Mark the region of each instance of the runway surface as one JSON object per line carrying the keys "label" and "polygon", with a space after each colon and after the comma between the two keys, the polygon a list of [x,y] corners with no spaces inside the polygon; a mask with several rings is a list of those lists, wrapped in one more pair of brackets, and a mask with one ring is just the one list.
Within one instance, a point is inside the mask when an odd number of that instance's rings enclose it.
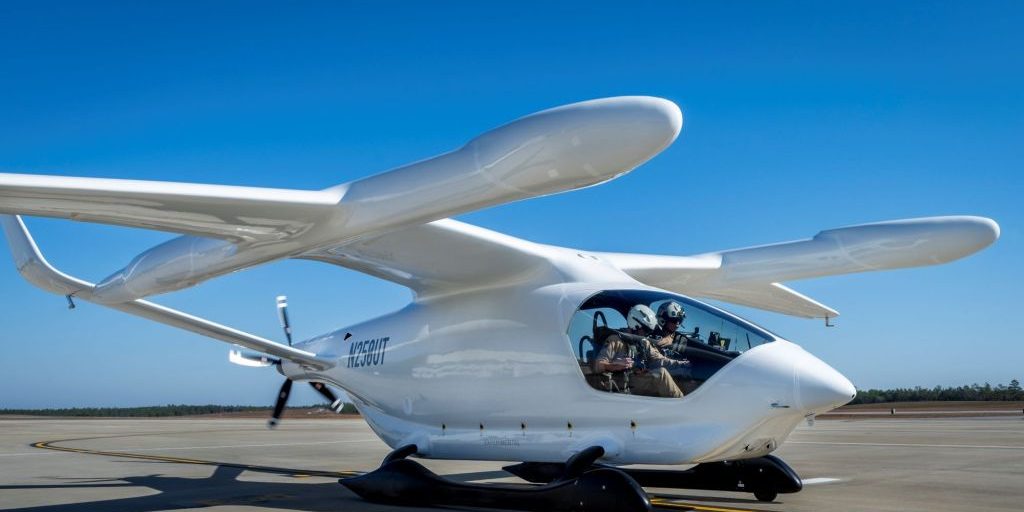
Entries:
{"label": "runway surface", "polygon": [[[337,483],[338,474],[373,470],[388,451],[361,420],[307,420],[287,418],[276,431],[269,431],[259,419],[0,419],[0,509],[81,512],[187,510],[203,508],[218,511],[283,510],[336,511],[421,510],[381,506],[365,502]],[[805,489],[798,494],[780,495],[774,503],[759,503],[749,494],[683,490],[649,489],[661,507],[674,510],[731,511],[739,510],[786,511],[838,510],[903,511],[1021,510],[1024,499],[1024,418],[1020,417],[971,418],[819,420],[814,427],[801,426],[776,453],[804,477]],[[497,481],[506,477],[500,463],[422,460],[432,471],[465,481]]]}

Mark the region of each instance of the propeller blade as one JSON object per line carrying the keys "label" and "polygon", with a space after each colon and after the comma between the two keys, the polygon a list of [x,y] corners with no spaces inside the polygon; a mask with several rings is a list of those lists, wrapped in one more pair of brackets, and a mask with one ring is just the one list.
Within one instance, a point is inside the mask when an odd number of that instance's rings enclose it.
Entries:
{"label": "propeller blade", "polygon": [[341,413],[344,404],[342,400],[338,399],[336,395],[328,388],[328,386],[320,382],[310,382],[310,385],[330,402],[330,409],[337,413]]}
{"label": "propeller blade", "polygon": [[268,422],[268,428],[272,429],[276,427],[282,414],[291,391],[293,381],[290,379],[286,379],[279,391],[279,394],[276,400],[272,417]]}
{"label": "propeller blade", "polygon": [[289,346],[292,346],[292,331],[287,312],[287,297],[283,295],[276,298],[278,316]]}

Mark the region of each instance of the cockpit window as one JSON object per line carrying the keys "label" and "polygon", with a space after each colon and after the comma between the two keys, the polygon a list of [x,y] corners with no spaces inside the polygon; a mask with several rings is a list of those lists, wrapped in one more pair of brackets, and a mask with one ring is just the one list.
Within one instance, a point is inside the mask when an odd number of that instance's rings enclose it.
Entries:
{"label": "cockpit window", "polygon": [[575,353],[587,382],[593,387],[606,392],[677,398],[693,391],[722,367],[741,353],[754,347],[775,340],[770,333],[731,314],[688,298],[663,292],[636,290],[614,290],[599,293],[586,300],[573,317],[568,332]]}

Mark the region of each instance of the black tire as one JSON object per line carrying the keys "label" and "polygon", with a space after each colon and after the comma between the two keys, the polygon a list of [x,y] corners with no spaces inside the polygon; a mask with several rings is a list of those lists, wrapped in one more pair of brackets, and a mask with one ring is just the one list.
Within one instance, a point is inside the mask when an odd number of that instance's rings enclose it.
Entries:
{"label": "black tire", "polygon": [[775,500],[778,494],[777,492],[773,491],[755,491],[754,495],[756,499],[762,502],[771,502]]}

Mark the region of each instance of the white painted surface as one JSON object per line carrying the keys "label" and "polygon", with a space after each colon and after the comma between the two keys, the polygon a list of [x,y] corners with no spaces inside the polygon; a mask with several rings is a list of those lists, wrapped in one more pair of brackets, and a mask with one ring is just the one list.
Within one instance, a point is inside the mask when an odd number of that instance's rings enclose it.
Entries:
{"label": "white painted surface", "polygon": [[[678,464],[761,456],[775,450],[808,414],[820,414],[853,398],[854,388],[846,378],[793,343],[781,339],[752,348],[722,368],[694,392],[679,400],[600,392],[586,384],[566,333],[572,315],[589,296],[606,289],[672,289],[804,316],[835,312],[778,284],[782,280],[946,262],[979,250],[999,237],[996,223],[976,217],[938,217],[826,230],[810,240],[687,257],[594,253],[532,243],[442,218],[486,206],[598,184],[627,172],[664,149],[678,134],[683,120],[676,105],[658,98],[624,97],[579,103],[534,114],[484,134],[454,152],[323,191],[290,191],[201,185],[0,174],[0,211],[171,230],[187,234],[147,251],[97,286],[59,272],[46,262],[18,217],[0,216],[19,269],[28,280],[49,291],[94,302],[282,358],[281,371],[291,378],[324,381],[348,391],[376,434],[392,447],[415,442],[424,456],[457,459],[559,461],[588,446],[602,445],[612,463]],[[288,256],[330,262],[403,284],[416,291],[416,299],[403,310],[288,346],[139,299],[152,294],[184,288],[224,273]]]}

